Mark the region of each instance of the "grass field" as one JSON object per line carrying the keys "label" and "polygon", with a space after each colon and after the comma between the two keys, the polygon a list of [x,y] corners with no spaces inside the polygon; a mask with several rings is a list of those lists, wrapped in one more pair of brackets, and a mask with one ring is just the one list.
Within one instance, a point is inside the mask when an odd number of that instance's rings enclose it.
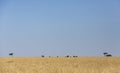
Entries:
{"label": "grass field", "polygon": [[53,57],[55,58],[0,58],[0,73],[120,73],[120,57],[97,57],[99,58],[95,57],[86,57],[70,58],[66,58],[60,57],[62,58],[57,58]]}

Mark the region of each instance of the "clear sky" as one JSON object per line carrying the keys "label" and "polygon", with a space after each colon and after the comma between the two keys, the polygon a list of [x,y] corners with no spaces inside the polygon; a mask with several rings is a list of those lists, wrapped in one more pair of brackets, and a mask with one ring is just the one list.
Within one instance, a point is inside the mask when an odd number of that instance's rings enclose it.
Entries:
{"label": "clear sky", "polygon": [[102,53],[106,51],[110,53],[115,56],[120,56],[120,1],[118,0],[0,0],[0,56],[8,56],[9,51],[10,52],[14,52],[16,57],[17,56],[34,56],[49,55],[54,56],[61,55],[59,56],[69,55],[90,56],[102,56]]}

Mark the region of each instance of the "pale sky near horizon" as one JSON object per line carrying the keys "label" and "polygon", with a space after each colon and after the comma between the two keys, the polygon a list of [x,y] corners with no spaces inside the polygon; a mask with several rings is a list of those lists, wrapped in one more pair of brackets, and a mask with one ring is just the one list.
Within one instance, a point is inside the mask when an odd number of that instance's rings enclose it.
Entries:
{"label": "pale sky near horizon", "polygon": [[34,56],[49,55],[53,56],[62,55],[70,55],[89,56],[102,56],[102,53],[106,51],[110,53],[114,56],[120,56],[120,1],[118,0],[0,0],[0,56],[8,56],[9,51],[10,52],[14,52],[16,57],[17,56]]}

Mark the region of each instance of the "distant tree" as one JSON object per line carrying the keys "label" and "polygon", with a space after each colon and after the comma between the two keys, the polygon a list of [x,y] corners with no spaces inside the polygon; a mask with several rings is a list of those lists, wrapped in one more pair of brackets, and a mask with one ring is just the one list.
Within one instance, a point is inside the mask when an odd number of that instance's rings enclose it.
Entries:
{"label": "distant tree", "polygon": [[43,54],[41,57],[45,57]]}
{"label": "distant tree", "polygon": [[106,57],[112,57],[112,55],[106,52],[105,52],[102,54]]}
{"label": "distant tree", "polygon": [[59,57],[58,55],[57,58]]}
{"label": "distant tree", "polygon": [[66,56],[65,57],[69,58],[67,57],[71,57],[68,55]]}
{"label": "distant tree", "polygon": [[9,56],[13,56],[14,53],[9,53]]}
{"label": "distant tree", "polygon": [[77,56],[72,56],[75,57],[79,57]]}
{"label": "distant tree", "polygon": [[104,52],[103,55],[105,56],[109,53],[106,52]]}
{"label": "distant tree", "polygon": [[107,54],[106,57],[112,57],[112,55],[111,54]]}

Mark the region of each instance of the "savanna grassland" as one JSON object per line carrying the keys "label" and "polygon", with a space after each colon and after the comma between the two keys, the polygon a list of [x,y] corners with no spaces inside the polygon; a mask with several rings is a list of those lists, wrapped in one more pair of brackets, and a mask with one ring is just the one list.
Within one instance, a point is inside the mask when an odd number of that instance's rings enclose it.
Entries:
{"label": "savanna grassland", "polygon": [[86,57],[70,58],[66,58],[62,57],[58,58],[53,57],[49,58],[45,57],[47,58],[41,58],[37,57],[35,58],[0,58],[0,73],[120,73],[120,57]]}

